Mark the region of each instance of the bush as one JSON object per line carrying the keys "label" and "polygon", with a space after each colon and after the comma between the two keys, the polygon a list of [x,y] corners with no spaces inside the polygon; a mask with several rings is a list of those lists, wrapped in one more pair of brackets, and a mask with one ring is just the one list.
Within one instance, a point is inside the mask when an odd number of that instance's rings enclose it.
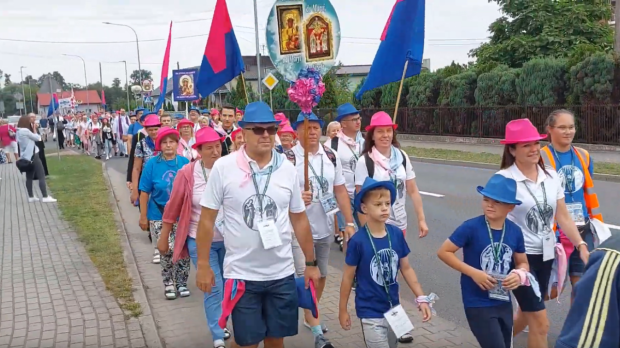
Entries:
{"label": "bush", "polygon": [[581,105],[592,104],[607,104],[617,102],[619,100],[612,100],[612,96],[614,88],[614,75],[617,69],[617,62],[612,55],[599,52],[586,58],[571,68],[568,77],[570,89],[569,96],[569,101],[573,103],[580,103]]}
{"label": "bush", "polygon": [[520,105],[543,106],[564,104],[565,100],[566,89],[567,59],[543,58],[536,58],[524,64],[520,74],[516,81],[516,84],[518,96],[517,100]]}

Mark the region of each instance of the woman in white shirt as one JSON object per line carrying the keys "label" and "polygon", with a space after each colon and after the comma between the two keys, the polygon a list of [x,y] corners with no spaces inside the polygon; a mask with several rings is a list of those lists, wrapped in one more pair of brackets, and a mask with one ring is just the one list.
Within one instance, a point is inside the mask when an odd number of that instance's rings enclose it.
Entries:
{"label": "woman in white shirt", "polygon": [[95,151],[94,151],[96,155],[95,158],[100,160],[103,150],[103,144],[101,134],[102,123],[101,122],[96,115],[92,115],[92,121],[89,125],[89,130],[92,135],[91,140],[91,144]]}
{"label": "woman in white shirt", "polygon": [[526,252],[529,265],[529,271],[537,280],[540,291],[540,297],[531,286],[519,288],[513,291],[520,308],[514,323],[514,335],[518,334],[527,326],[529,327],[528,347],[547,348],[547,337],[549,326],[544,300],[549,285],[549,281],[555,256],[556,237],[553,228],[555,220],[561,225],[566,235],[579,251],[582,259],[586,264],[589,256],[587,245],[582,239],[565,205],[563,185],[556,172],[551,168],[545,166],[540,154],[540,140],[545,139],[546,135],[540,134],[528,119],[520,119],[509,122],[506,127],[506,138],[500,142],[505,145],[499,174],[517,180],[517,199],[523,203],[515,208],[507,217],[520,227],[524,236]]}
{"label": "woman in white shirt", "polygon": [[26,186],[28,194],[28,202],[39,202],[38,198],[34,196],[33,187],[33,182],[35,175],[38,179],[43,203],[52,203],[57,201],[54,198],[48,195],[46,184],[44,167],[38,154],[39,150],[35,143],[36,142],[41,141],[41,136],[35,133],[34,132],[32,124],[29,115],[24,115],[19,120],[17,125],[16,138],[20,151],[20,161],[24,160],[32,163],[26,173]]}

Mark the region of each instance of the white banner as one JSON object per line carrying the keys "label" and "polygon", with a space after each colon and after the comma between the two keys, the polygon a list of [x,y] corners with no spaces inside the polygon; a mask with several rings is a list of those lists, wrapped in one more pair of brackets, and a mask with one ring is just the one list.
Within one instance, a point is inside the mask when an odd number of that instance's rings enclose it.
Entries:
{"label": "white banner", "polygon": [[63,109],[64,108],[71,108],[71,98],[65,98],[63,99],[59,99],[59,108]]}

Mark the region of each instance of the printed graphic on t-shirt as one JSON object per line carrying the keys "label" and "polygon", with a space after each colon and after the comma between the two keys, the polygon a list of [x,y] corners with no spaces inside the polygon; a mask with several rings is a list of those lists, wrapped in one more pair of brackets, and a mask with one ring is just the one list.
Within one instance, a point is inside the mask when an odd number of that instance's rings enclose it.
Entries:
{"label": "printed graphic on t-shirt", "polygon": [[395,181],[396,181],[395,185],[397,190],[398,199],[402,199],[404,197],[405,187],[404,181],[400,179],[396,179]]}
{"label": "printed graphic on t-shirt", "polygon": [[162,181],[168,184],[166,189],[169,196],[171,195],[171,192],[173,187],[173,183],[176,175],[176,171],[171,170],[167,170],[162,176]]}
{"label": "printed graphic on t-shirt", "polygon": [[[554,212],[552,207],[547,203],[543,208],[543,203],[539,203],[538,205],[535,204],[528,212],[526,215],[526,223],[529,230],[537,234],[543,235],[549,232],[545,230],[545,224],[549,224],[553,217]],[[538,206],[541,206],[543,213],[544,217],[541,217],[539,211]]]}
{"label": "printed graphic on t-shirt", "polygon": [[[274,200],[270,197],[266,195],[252,195],[243,203],[243,217],[244,221],[249,228],[255,231],[258,231],[258,226],[257,222],[261,220],[272,219],[275,221],[277,216],[277,206]],[[260,198],[262,202],[258,202]]]}
{"label": "printed graphic on t-shirt", "polygon": [[348,164],[348,166],[352,172],[355,172],[358,159],[354,156],[352,155],[349,160],[347,166]]}
{"label": "printed graphic on t-shirt", "polygon": [[558,170],[558,174],[560,178],[562,183],[562,187],[564,187],[565,192],[574,193],[582,188],[584,183],[584,175],[582,171],[576,166],[570,165],[565,165]]}
{"label": "printed graphic on t-shirt", "polygon": [[396,281],[398,270],[398,264],[399,260],[398,256],[394,250],[389,248],[387,249],[378,250],[379,261],[374,255],[370,263],[370,272],[371,276],[376,283],[381,286],[384,286],[384,281],[388,281],[386,285],[390,286],[396,283]]}
{"label": "printed graphic on t-shirt", "polygon": [[313,176],[309,178],[310,180],[310,190],[312,193],[312,202],[317,203],[315,202],[319,202],[320,198],[320,193],[324,194],[328,192],[329,187],[328,180],[323,177],[319,177]]}
{"label": "printed graphic on t-shirt", "polygon": [[[493,254],[493,250],[489,244],[483,251],[480,256],[480,265],[482,270],[488,273],[499,274],[506,275],[511,269],[512,253],[513,255],[512,249],[506,244],[502,243],[501,251],[500,249],[499,253],[500,259],[497,263]],[[494,248],[498,248],[500,243],[494,243]]]}

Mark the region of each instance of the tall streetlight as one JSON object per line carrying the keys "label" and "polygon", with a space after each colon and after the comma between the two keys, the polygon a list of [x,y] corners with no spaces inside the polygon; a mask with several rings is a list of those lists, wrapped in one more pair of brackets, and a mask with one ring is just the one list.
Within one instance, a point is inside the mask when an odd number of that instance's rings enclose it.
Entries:
{"label": "tall streetlight", "polygon": [[28,81],[29,87],[29,95],[31,108],[31,112],[34,112],[33,101],[32,95],[32,91],[31,80]]}
{"label": "tall streetlight", "polygon": [[130,112],[131,109],[130,104],[129,86],[128,81],[127,62],[127,61],[123,60],[125,61],[120,61],[123,62],[125,66],[126,84],[127,102],[127,112]]}
{"label": "tall streetlight", "polygon": [[[89,100],[89,95],[87,78],[87,74],[85,61],[81,56],[77,55],[63,54],[65,56],[72,57],[76,57],[81,59],[83,63],[84,73],[85,81],[86,95],[86,99],[87,105],[89,108],[90,111]],[[49,92],[52,93],[52,91]]]}
{"label": "tall streetlight", "polygon": [[[20,68],[21,84],[22,90],[23,101],[22,108],[20,111],[20,116],[23,108],[24,109],[26,109],[25,104],[25,92],[23,82],[23,68],[27,68],[24,66],[20,66]],[[27,110],[25,110],[26,115],[27,114]]]}
{"label": "tall streetlight", "polygon": [[[137,53],[139,72],[139,76],[140,86],[142,86],[142,73],[140,56],[139,39],[136,31],[130,26],[125,24],[121,24],[108,22],[103,22],[103,24],[119,26],[121,26],[129,28],[133,31],[134,34],[136,39]],[[142,106],[144,105],[144,101],[142,99]]]}

